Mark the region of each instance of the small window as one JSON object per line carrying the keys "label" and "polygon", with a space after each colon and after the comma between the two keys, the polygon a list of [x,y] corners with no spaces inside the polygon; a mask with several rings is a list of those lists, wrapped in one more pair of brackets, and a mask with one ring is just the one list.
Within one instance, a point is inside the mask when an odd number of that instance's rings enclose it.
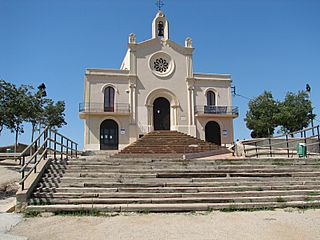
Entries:
{"label": "small window", "polygon": [[110,87],[106,87],[108,88],[105,88],[104,93],[104,111],[107,112],[114,112],[114,92],[115,92],[114,88]]}
{"label": "small window", "polygon": [[210,106],[215,106],[216,104],[216,97],[214,92],[212,91],[208,91],[207,94],[207,105]]}

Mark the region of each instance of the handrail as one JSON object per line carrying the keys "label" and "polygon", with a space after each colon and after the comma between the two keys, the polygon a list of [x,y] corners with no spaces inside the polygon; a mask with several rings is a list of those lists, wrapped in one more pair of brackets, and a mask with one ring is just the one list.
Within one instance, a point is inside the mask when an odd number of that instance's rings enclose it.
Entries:
{"label": "handrail", "polygon": [[27,151],[31,149],[31,148],[41,137],[44,133],[46,130],[47,132],[48,127],[44,128],[43,130],[39,135],[28,147],[24,149],[25,150],[21,152],[20,156],[24,156],[22,155],[26,154]]}
{"label": "handrail", "polygon": [[[255,151],[255,156],[257,157],[263,153],[269,152],[271,158],[276,150],[281,150],[286,151],[289,158],[293,153],[297,146],[292,146],[293,143],[299,142],[303,142],[307,146],[313,146],[313,153],[320,153],[320,129],[319,131],[320,125],[314,127],[308,128],[290,133],[280,135],[272,137],[256,140],[251,140],[243,141],[243,150],[246,157],[248,152]],[[280,145],[286,145],[286,147],[276,147]],[[263,148],[263,150],[267,149],[268,147],[268,151],[261,152]],[[298,134],[302,136],[296,137],[294,136]],[[266,143],[258,144],[262,142],[268,142]],[[290,150],[292,150],[292,154],[290,154]],[[315,141],[314,143],[311,141]],[[311,153],[311,151],[308,152]]]}
{"label": "handrail", "polygon": [[[32,143],[21,153],[17,157],[20,161],[22,166],[20,169],[21,175],[21,179],[19,182],[21,185],[23,191],[25,187],[25,182],[32,172],[36,173],[38,164],[47,158],[51,150],[53,153],[53,159],[58,159],[58,154],[61,160],[65,158],[73,157],[78,158],[78,144],[74,141],[68,138],[54,130],[48,127],[46,127]],[[28,158],[28,160],[26,160],[28,151],[32,154]],[[34,150],[33,154],[31,150]],[[53,147],[50,146],[53,144]],[[52,139],[52,135],[54,136]],[[58,151],[58,147],[60,148]]]}
{"label": "handrail", "polygon": [[[313,129],[318,129],[316,128],[320,126],[320,125],[316,126],[312,127],[297,131],[283,134],[275,136],[272,136],[268,138],[275,139],[280,138],[282,137],[294,135],[300,133],[306,132]],[[247,141],[250,141],[250,143],[260,142],[265,141],[266,138],[262,139],[258,139],[258,140],[251,139]],[[318,135],[314,135],[315,138]]]}

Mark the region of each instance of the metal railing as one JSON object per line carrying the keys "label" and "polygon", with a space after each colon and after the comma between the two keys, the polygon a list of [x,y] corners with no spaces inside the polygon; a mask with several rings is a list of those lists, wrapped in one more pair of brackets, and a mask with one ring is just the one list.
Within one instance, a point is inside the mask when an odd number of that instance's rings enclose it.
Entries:
{"label": "metal railing", "polygon": [[268,138],[253,140],[255,139],[242,141],[244,154],[247,157],[255,157],[264,156],[277,157],[281,155],[288,157],[288,158],[298,156],[297,145],[303,143],[307,150],[306,157],[313,155],[320,155],[320,126],[314,126],[316,127],[309,128],[294,132],[280,135]]}
{"label": "metal railing", "polygon": [[197,105],[195,108],[195,113],[198,114],[210,114],[231,115],[239,115],[239,111],[238,107],[228,106],[224,106],[206,105]]}
{"label": "metal railing", "polygon": [[20,170],[21,174],[21,179],[19,182],[23,191],[25,188],[25,182],[30,175],[37,172],[37,167],[42,161],[47,159],[49,154],[53,159],[63,159],[63,158],[67,159],[70,157],[78,158],[78,144],[61,134],[56,131],[46,127],[34,141],[21,153],[14,156],[19,159],[22,166]]}
{"label": "metal railing", "polygon": [[79,106],[79,112],[91,112],[100,113],[104,112],[113,113],[111,112],[120,113],[130,113],[130,105],[125,103],[117,103],[112,106],[105,106],[104,103],[93,103],[89,102],[91,103],[80,103]]}

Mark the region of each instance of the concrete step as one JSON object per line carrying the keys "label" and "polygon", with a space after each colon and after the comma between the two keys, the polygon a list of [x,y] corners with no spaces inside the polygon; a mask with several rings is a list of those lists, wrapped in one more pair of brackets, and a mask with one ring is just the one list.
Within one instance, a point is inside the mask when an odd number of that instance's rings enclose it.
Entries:
{"label": "concrete step", "polygon": [[40,198],[31,198],[30,201],[33,204],[44,204],[48,203],[55,204],[144,204],[148,203],[163,204],[188,203],[230,203],[265,202],[278,202],[301,201],[308,201],[308,202],[320,200],[320,195],[313,196],[303,195],[290,195],[282,194],[284,195],[272,196],[257,196],[225,197],[203,197],[199,196],[191,197],[181,197],[163,198],[159,197],[155,198],[141,198],[143,197],[135,198],[100,198],[96,197],[82,198],[46,198],[48,197]]}
{"label": "concrete step", "polygon": [[304,166],[302,170],[301,167],[257,167],[253,168],[237,167],[228,167],[204,166],[194,166],[187,165],[183,166],[144,166],[142,167],[138,166],[130,167],[123,166],[111,167],[105,166],[101,167],[68,167],[64,169],[49,168],[46,173],[60,174],[71,173],[112,173],[116,172],[125,173],[138,173],[171,172],[232,172],[272,172],[276,173],[281,172],[302,172],[300,171],[309,172],[313,172],[320,171],[320,167],[318,168],[311,166]]}
{"label": "concrete step", "polygon": [[212,187],[207,187],[203,186],[199,187],[165,187],[167,186],[159,187],[111,187],[107,188],[91,187],[61,187],[57,188],[53,187],[38,187],[35,192],[52,193],[107,193],[111,192],[128,193],[187,193],[210,192],[215,192],[219,193],[226,192],[235,192],[237,193],[247,191],[251,191],[255,192],[260,191],[293,191],[295,190],[300,191],[320,192],[320,184],[301,184],[299,185],[257,185],[246,185],[234,186]]}
{"label": "concrete step", "polygon": [[32,196],[34,198],[47,198],[45,199],[54,198],[196,198],[230,197],[234,198],[243,197],[251,197],[274,196],[284,196],[299,195],[303,195],[307,198],[312,199],[317,199],[320,195],[320,191],[308,190],[281,190],[283,191],[275,190],[269,190],[259,191],[254,191],[232,192],[207,192],[185,193],[141,193],[137,192],[133,193],[113,192],[103,193],[104,192],[96,193],[56,193],[34,192]]}
{"label": "concrete step", "polygon": [[26,211],[46,212],[77,211],[119,212],[146,212],[144,213],[153,212],[175,212],[198,211],[204,211],[219,210],[234,211],[240,209],[269,209],[274,208],[297,207],[316,207],[320,206],[320,201],[307,202],[305,201],[293,201],[291,202],[270,202],[248,203],[198,203],[176,204],[112,204],[114,205],[106,204],[70,204],[48,205],[32,205],[27,207]]}
{"label": "concrete step", "polygon": [[265,181],[266,182],[246,182],[242,183],[232,182],[221,183],[211,182],[192,182],[194,181],[186,182],[182,181],[170,182],[149,181],[143,182],[139,181],[135,182],[122,180],[122,182],[106,181],[103,182],[99,181],[94,182],[84,181],[73,181],[68,183],[64,182],[54,182],[56,181],[48,182],[41,182],[38,187],[83,187],[106,188],[139,188],[162,187],[221,187],[219,188],[234,187],[259,186],[263,187],[272,186],[277,186],[281,185],[286,186],[317,186],[319,183],[319,181],[303,182],[275,182],[273,183]]}

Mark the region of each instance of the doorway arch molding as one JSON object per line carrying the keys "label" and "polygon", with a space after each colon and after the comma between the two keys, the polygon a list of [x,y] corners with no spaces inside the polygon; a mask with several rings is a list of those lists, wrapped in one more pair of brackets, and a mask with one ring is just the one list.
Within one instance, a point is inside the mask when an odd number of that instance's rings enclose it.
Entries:
{"label": "doorway arch molding", "polygon": [[163,88],[159,88],[150,92],[146,98],[145,105],[147,108],[147,116],[148,132],[152,131],[154,130],[153,121],[153,107],[154,101],[158,98],[164,98],[168,100],[170,104],[170,122],[171,130],[175,129],[177,125],[177,115],[178,109],[180,106],[179,100],[178,99],[174,93],[168,89]]}
{"label": "doorway arch molding", "polygon": [[178,99],[174,93],[168,89],[163,88],[159,88],[154,90],[149,93],[146,99],[145,105],[148,106],[152,106],[154,101],[158,98],[160,97],[164,97],[165,98],[170,102],[170,106],[173,108],[176,108],[180,106],[179,100]]}

